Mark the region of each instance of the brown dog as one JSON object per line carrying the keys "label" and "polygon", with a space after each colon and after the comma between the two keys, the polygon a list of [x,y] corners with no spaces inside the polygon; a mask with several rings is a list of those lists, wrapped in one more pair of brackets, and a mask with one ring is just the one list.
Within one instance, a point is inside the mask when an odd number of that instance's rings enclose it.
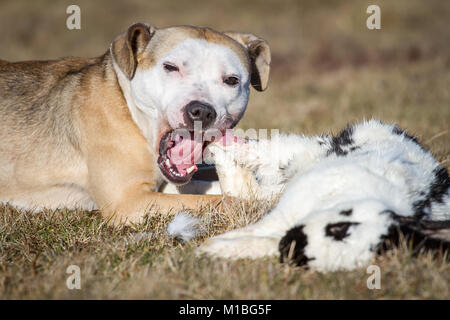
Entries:
{"label": "brown dog", "polygon": [[[139,221],[153,204],[163,210],[187,208],[194,209],[201,205],[222,202],[222,196],[204,195],[178,195],[157,193],[163,181],[180,185],[189,182],[196,169],[196,163],[205,145],[192,137],[194,126],[201,123],[200,136],[208,129],[215,129],[220,132],[233,127],[240,120],[247,106],[250,83],[260,92],[266,88],[269,74],[270,50],[265,41],[253,35],[236,33],[220,33],[204,27],[183,26],[159,29],[138,22],[114,40],[106,53],[98,58],[88,59],[69,58],[53,61],[12,62],[0,61],[0,200],[25,209],[60,208],[101,209],[105,217],[114,217],[115,221]],[[182,127],[188,134],[181,137],[176,131]],[[180,163],[179,149],[187,150]]]}

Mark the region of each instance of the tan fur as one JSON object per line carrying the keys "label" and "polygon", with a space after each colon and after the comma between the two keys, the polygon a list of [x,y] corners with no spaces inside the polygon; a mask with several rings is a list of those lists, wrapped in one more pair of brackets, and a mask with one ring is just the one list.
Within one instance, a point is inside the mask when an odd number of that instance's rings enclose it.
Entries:
{"label": "tan fur", "polygon": [[[159,170],[156,165],[155,146],[150,146],[133,120],[114,71],[112,54],[126,76],[132,78],[136,68],[148,68],[163,54],[181,40],[193,36],[203,37],[209,41],[225,43],[239,54],[244,63],[248,64],[245,49],[229,37],[206,28],[180,27],[167,29],[154,33],[154,29],[142,24],[131,26],[128,32],[116,38],[107,54],[93,59],[68,58],[55,61],[38,61],[11,63],[0,60],[0,202],[10,202],[20,207],[40,209],[64,207],[89,209],[100,208],[105,217],[114,217],[115,221],[139,221],[151,206],[155,205],[164,211],[184,209],[196,209],[204,204],[220,205],[224,199],[220,196],[174,195],[157,193],[160,181]],[[132,40],[139,48],[130,47],[129,37],[136,37]],[[148,41],[155,41],[155,45],[147,46]]]}

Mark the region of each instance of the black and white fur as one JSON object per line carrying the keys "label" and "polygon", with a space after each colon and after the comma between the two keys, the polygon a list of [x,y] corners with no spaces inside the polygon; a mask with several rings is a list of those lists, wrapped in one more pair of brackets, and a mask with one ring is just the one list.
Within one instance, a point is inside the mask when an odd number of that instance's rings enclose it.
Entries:
{"label": "black and white fur", "polygon": [[295,135],[282,136],[275,140],[249,141],[243,145],[236,144],[226,148],[216,145],[210,147],[215,159],[223,193],[234,196],[255,195],[260,199],[283,191],[276,206],[257,223],[212,238],[199,248],[199,252],[226,258],[255,258],[267,256],[277,256],[283,261],[292,260],[299,265],[305,265],[320,271],[350,270],[367,264],[377,252],[385,248],[388,240],[395,243],[401,233],[411,236],[413,241],[425,245],[448,248],[450,235],[450,180],[447,170],[438,163],[431,154],[422,147],[415,138],[394,126],[373,120],[350,126],[336,136],[307,137]]}

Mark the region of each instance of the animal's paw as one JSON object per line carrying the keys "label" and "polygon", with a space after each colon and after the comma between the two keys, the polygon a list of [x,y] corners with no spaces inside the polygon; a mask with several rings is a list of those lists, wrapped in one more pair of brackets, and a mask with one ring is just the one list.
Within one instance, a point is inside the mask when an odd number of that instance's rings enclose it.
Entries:
{"label": "animal's paw", "polygon": [[238,137],[233,134],[232,130],[227,130],[227,133],[215,141],[208,145],[204,152],[204,160],[209,163],[213,163],[217,165],[229,165],[233,163],[240,163],[240,160],[245,159],[248,155],[251,149],[251,147],[248,142],[248,141],[242,138]]}
{"label": "animal's paw", "polygon": [[226,238],[220,236],[208,240],[196,250],[198,254],[207,254],[216,257],[226,258],[230,259],[251,258],[251,259],[260,258],[268,256],[278,256],[278,247],[279,239],[271,237],[252,237]]}

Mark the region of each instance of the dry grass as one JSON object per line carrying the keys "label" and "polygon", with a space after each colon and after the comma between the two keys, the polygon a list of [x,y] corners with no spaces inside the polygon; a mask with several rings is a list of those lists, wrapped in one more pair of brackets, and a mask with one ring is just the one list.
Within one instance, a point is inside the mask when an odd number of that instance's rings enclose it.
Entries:
{"label": "dry grass", "polygon": [[[373,262],[382,268],[382,290],[368,290],[366,286],[367,275],[364,269],[351,272],[339,272],[324,274],[280,264],[276,259],[265,259],[256,261],[244,260],[233,262],[195,256],[194,248],[204,239],[198,239],[188,244],[183,244],[167,237],[165,231],[168,223],[173,216],[163,216],[155,213],[142,225],[125,228],[113,228],[106,226],[99,215],[82,212],[47,212],[34,217],[9,208],[2,208],[1,230],[0,289],[3,298],[95,298],[130,299],[134,298],[171,299],[314,299],[407,298],[449,298],[450,265],[445,257],[433,258],[431,254],[422,254],[417,258],[412,258],[412,252],[406,248],[401,248],[378,258]],[[206,237],[255,221],[267,209],[267,205],[251,202],[236,205],[221,213],[206,209],[199,213],[207,230]],[[65,283],[67,277],[66,268],[74,264],[80,266],[82,278],[82,290],[67,290]],[[136,236],[143,233],[148,235],[136,241]]]}
{"label": "dry grass", "polygon": [[[396,122],[418,136],[443,164],[450,168],[450,30],[448,26],[450,3],[442,1],[379,1],[382,11],[382,31],[370,31],[365,28],[365,8],[376,1],[263,1],[185,2],[130,0],[126,2],[75,1],[82,7],[82,31],[68,31],[65,27],[65,8],[74,1],[5,1],[0,4],[0,58],[12,60],[54,58],[61,56],[95,56],[104,52],[112,39],[134,21],[148,21],[156,25],[189,24],[207,25],[222,30],[232,29],[252,32],[267,38],[273,50],[273,71],[269,90],[263,93],[253,92],[247,113],[240,126],[244,128],[275,128],[285,131],[313,134],[329,131],[336,132],[348,122],[374,117],[390,122]],[[382,290],[367,290],[365,269],[349,272],[322,274],[281,264],[274,260],[244,261],[232,262],[195,257],[194,249],[204,238],[185,244],[166,238],[165,229],[172,216],[163,216],[154,211],[145,224],[126,228],[113,228],[106,226],[97,213],[59,211],[30,214],[19,212],[9,207],[0,207],[0,298],[218,298],[305,299],[396,298],[450,298],[450,265],[448,259],[424,253],[413,259],[411,250],[404,247],[377,258],[374,262],[382,268]],[[205,209],[198,213],[207,227],[207,237],[254,221],[267,210],[270,204],[249,202],[236,204],[223,212]],[[82,290],[68,290],[65,285],[67,265],[78,264],[82,272]],[[133,233],[152,232],[151,237],[135,242]]]}

